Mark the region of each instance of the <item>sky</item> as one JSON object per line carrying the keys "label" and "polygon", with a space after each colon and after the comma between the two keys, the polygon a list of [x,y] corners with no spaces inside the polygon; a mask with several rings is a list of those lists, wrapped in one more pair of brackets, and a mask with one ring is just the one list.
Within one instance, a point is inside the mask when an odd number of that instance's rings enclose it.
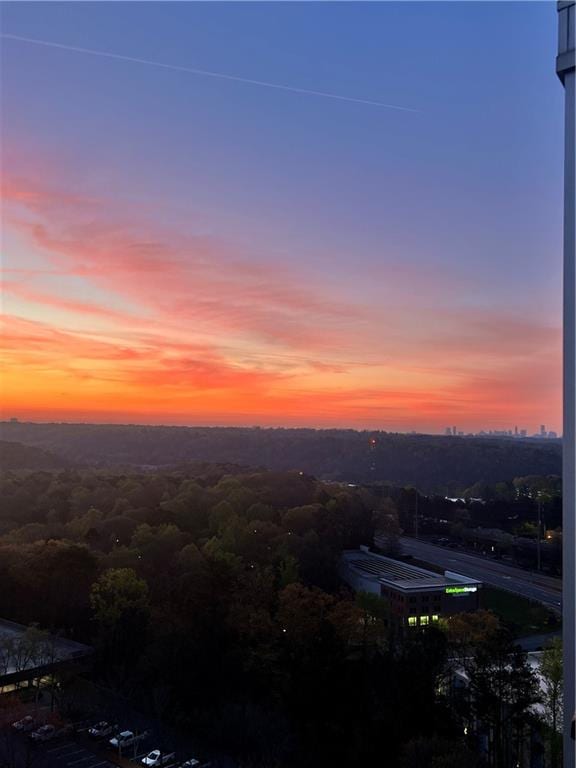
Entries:
{"label": "sky", "polygon": [[561,326],[562,88],[554,73],[557,13],[553,2],[212,3],[128,2],[99,3],[11,2],[1,6],[2,313],[2,416],[24,420],[331,427],[437,432],[452,424],[465,431],[512,428],[561,430]]}

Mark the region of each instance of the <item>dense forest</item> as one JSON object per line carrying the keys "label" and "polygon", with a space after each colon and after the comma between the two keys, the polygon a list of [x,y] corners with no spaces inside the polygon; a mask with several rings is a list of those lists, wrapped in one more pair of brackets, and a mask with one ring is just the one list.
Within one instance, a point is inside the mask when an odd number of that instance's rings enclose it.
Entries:
{"label": "dense forest", "polygon": [[[237,467],[200,464],[177,471],[152,472],[85,470],[3,472],[0,477],[0,616],[27,624],[33,623],[94,645],[96,652],[93,673],[96,681],[154,717],[190,733],[206,754],[227,754],[241,768],[291,768],[324,765],[383,765],[401,768],[472,768],[486,764],[477,757],[478,733],[463,736],[465,723],[498,719],[498,738],[489,745],[490,766],[507,768],[532,726],[541,729],[543,749],[556,749],[554,732],[531,709],[541,696],[533,674],[494,615],[487,612],[460,616],[440,626],[401,637],[391,628],[388,603],[378,597],[351,593],[337,576],[341,549],[371,543],[375,530],[394,530],[402,501],[364,489],[322,482],[304,473],[247,470]],[[473,700],[457,698],[445,679],[448,658],[461,658],[479,695]],[[505,710],[498,697],[505,691]]]}
{"label": "dense forest", "polygon": [[400,434],[344,430],[170,427],[78,424],[47,424],[3,422],[0,431],[2,438],[49,451],[61,459],[80,465],[108,467],[116,466],[165,467],[196,461],[239,464],[276,470],[294,470],[307,472],[323,479],[357,483],[383,482],[399,485],[414,485],[421,491],[456,495],[478,482],[493,484],[516,477],[532,475],[559,475],[561,471],[561,441],[470,438]]}
{"label": "dense forest", "polygon": [[35,469],[39,470],[65,468],[70,463],[63,459],[48,451],[38,448],[20,443],[0,440],[0,469],[4,470],[23,469]]}

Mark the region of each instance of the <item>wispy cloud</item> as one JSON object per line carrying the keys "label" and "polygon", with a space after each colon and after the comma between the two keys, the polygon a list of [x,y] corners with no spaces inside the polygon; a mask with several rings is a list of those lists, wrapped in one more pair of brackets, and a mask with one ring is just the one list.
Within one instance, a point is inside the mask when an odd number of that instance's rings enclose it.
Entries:
{"label": "wispy cloud", "polygon": [[[68,197],[58,192],[52,195],[32,184],[29,191],[21,180],[16,184],[9,181],[4,189],[6,205],[12,204],[11,222],[33,238],[36,245],[50,255],[50,266],[61,274],[79,278],[124,296],[139,307],[142,318],[188,327],[189,332],[216,333],[226,332],[238,338],[245,337],[293,349],[334,350],[350,337],[350,325],[363,319],[364,310],[360,307],[322,295],[322,287],[308,288],[286,268],[273,267],[236,252],[232,246],[215,238],[203,236],[172,236],[171,240],[146,230],[146,226],[123,218],[121,213],[108,211],[103,203]],[[106,308],[64,299],[53,299],[52,304],[86,313],[104,312]],[[32,299],[33,287],[12,281],[11,289]],[[36,300],[50,304],[50,298],[36,291]]]}

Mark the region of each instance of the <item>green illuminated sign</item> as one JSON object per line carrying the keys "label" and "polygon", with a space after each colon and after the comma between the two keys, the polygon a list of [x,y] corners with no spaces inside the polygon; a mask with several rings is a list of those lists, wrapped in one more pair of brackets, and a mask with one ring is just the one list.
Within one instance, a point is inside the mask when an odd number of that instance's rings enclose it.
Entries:
{"label": "green illuminated sign", "polygon": [[473,593],[477,591],[477,586],[450,586],[445,588],[445,594],[457,595],[469,593]]}

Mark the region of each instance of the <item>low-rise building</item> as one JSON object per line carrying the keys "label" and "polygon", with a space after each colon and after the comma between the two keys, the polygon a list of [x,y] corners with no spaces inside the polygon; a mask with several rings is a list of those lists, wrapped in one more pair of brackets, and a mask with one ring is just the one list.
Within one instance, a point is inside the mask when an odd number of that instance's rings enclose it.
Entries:
{"label": "low-rise building", "polygon": [[369,547],[359,547],[361,549],[344,551],[341,562],[340,573],[344,581],[356,591],[363,591],[379,595],[389,603],[392,617],[398,625],[409,627],[425,626],[457,613],[477,610],[479,606],[479,591],[482,586],[481,582],[451,571],[446,571],[442,574],[432,572],[405,562],[380,555],[370,551]]}
{"label": "low-rise building", "polygon": [[27,627],[8,620],[0,619],[0,694],[37,684],[44,676],[52,674],[67,664],[75,663],[89,656],[94,651],[91,647],[69,639],[50,634],[35,627]]}

